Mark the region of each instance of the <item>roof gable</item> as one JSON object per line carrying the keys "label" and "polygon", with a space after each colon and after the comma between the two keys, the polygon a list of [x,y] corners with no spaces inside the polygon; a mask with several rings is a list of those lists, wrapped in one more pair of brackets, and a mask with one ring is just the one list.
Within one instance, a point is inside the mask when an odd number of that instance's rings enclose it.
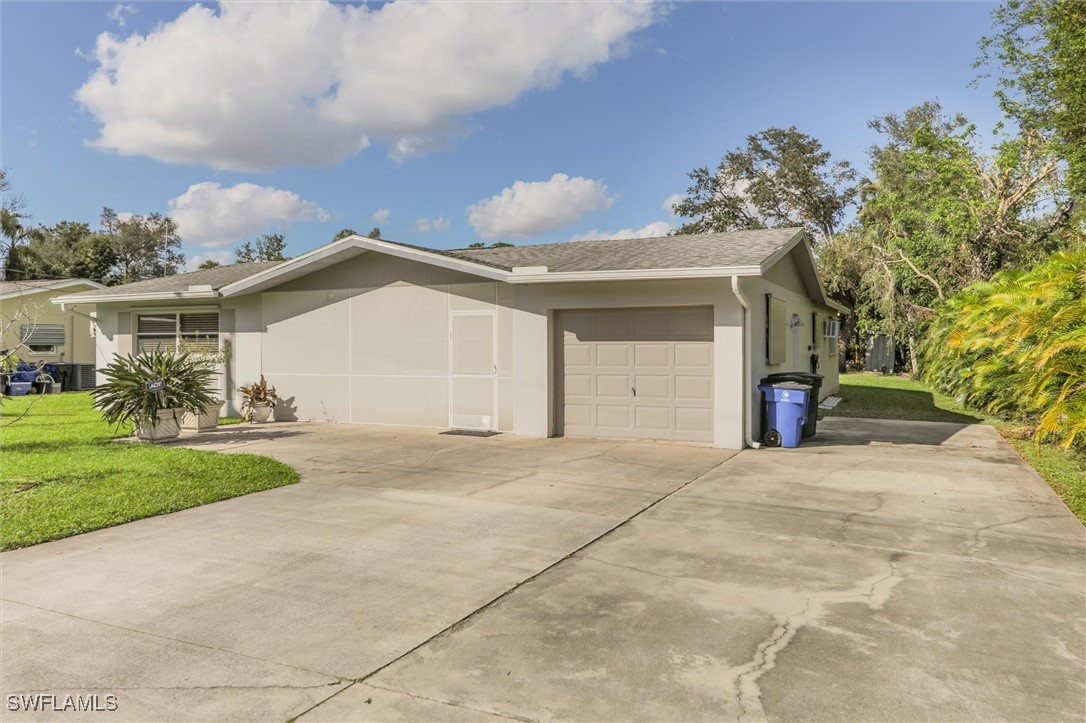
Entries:
{"label": "roof gable", "polygon": [[68,279],[32,280],[22,281],[0,281],[0,299],[12,298],[49,291],[59,291],[82,287],[88,288],[93,290],[105,288],[103,284],[88,279],[78,278],[70,278]]}

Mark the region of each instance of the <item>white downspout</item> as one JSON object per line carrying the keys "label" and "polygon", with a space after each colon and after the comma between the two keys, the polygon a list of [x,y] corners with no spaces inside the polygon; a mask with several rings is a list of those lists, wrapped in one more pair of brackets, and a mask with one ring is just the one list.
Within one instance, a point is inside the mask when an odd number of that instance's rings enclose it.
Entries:
{"label": "white downspout", "polygon": [[749,300],[741,290],[738,275],[731,275],[731,282],[732,291],[743,308],[743,331],[744,335],[743,354],[743,425],[746,444],[750,447],[756,449],[762,445],[753,438],[751,406],[751,391],[752,385],[750,356],[752,344],[751,336],[750,307]]}
{"label": "white downspout", "polygon": [[73,306],[66,303],[59,303],[62,312],[66,313],[86,319],[95,324],[97,323],[96,317],[90,314],[84,312],[76,311]]}

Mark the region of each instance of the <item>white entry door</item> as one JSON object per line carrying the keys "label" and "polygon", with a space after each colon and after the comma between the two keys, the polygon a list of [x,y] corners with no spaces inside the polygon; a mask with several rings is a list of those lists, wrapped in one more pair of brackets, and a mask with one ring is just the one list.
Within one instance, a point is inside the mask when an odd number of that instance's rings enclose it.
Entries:
{"label": "white entry door", "polygon": [[459,429],[496,430],[497,368],[496,317],[495,311],[452,311],[450,317],[450,402],[449,427]]}

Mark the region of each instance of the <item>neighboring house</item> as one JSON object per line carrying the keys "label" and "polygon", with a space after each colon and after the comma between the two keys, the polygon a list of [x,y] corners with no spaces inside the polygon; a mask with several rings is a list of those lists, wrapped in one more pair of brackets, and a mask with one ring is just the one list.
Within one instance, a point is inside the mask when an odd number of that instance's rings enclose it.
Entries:
{"label": "neighboring house", "polygon": [[[308,420],[502,430],[532,437],[578,435],[698,441],[728,448],[741,448],[760,423],[758,380],[771,371],[809,370],[811,353],[821,356],[822,396],[837,391],[835,319],[841,308],[828,299],[819,280],[806,236],[800,229],[789,229],[441,251],[351,235],[286,262],[228,266],[61,297],[59,303],[96,306],[101,367],[111,357],[150,345],[198,339],[229,345],[223,388],[233,390],[264,375],[285,400],[276,415]],[[236,412],[240,399],[229,391],[230,412]]]}
{"label": "neighboring house", "polygon": [[[62,295],[87,293],[105,288],[102,284],[85,279],[62,279],[58,280],[0,281],[0,322],[3,328],[0,349],[12,349],[24,344],[14,354],[22,360],[29,362],[67,362],[93,364],[97,361],[91,319],[66,313],[51,301]],[[83,310],[93,310],[92,305]]]}

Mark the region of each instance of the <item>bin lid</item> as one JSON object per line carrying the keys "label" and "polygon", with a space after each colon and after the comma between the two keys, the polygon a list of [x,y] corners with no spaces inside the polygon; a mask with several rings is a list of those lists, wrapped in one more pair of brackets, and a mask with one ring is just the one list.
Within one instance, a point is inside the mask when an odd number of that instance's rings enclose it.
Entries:
{"label": "bin lid", "polygon": [[811,385],[798,383],[793,381],[773,381],[759,386],[759,389],[779,389],[792,390],[809,391],[812,389]]}
{"label": "bin lid", "polygon": [[764,384],[771,384],[783,381],[790,381],[803,383],[807,383],[813,385],[820,385],[825,376],[816,373],[797,371],[792,372],[781,372],[769,374],[760,381]]}

